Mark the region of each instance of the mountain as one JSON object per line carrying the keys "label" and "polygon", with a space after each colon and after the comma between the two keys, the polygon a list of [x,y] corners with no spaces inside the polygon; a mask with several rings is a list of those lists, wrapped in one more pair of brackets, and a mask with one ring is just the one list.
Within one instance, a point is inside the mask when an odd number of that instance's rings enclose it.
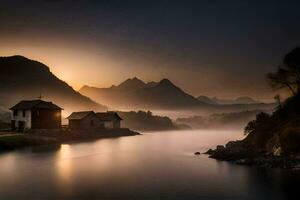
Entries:
{"label": "mountain", "polygon": [[206,96],[200,96],[196,98],[198,99],[198,100],[205,103],[215,105],[219,104],[210,98]]}
{"label": "mountain", "polygon": [[1,106],[7,109],[9,108],[19,101],[25,99],[34,99],[41,95],[46,100],[52,101],[65,109],[69,111],[82,110],[93,110],[102,111],[107,109],[106,107],[95,102],[79,93],[66,83],[55,76],[45,64],[20,56],[12,56],[10,57],[0,57],[0,106]]}
{"label": "mountain", "polygon": [[119,89],[126,90],[138,90],[143,88],[146,87],[146,83],[145,83],[141,80],[135,77],[131,79],[128,79],[120,84],[118,87]]}
{"label": "mountain", "polygon": [[[175,122],[181,124],[185,124],[195,129],[239,129],[244,128],[247,123],[251,120],[255,119],[255,116],[259,113],[263,111],[261,110],[255,110],[247,111],[249,110],[245,111],[238,112],[222,113],[217,113],[206,116],[194,116],[181,118],[177,118]],[[266,112],[271,112],[270,110],[266,110]]]}
{"label": "mountain", "polygon": [[239,97],[235,99],[220,99],[216,97],[212,98],[211,100],[219,104],[255,104],[262,103],[258,101],[253,99],[253,98],[246,96],[242,96],[244,97]]}
{"label": "mountain", "polygon": [[171,81],[167,79],[163,79],[158,82],[152,82],[146,83],[142,81],[135,77],[136,78],[128,79],[117,86],[113,86],[109,88],[99,88],[84,86],[78,91],[82,94],[90,97],[98,102],[102,102],[114,108],[125,108],[154,109],[178,109],[196,107],[207,106],[211,106],[198,100],[185,92],[178,87],[174,85]]}
{"label": "mountain", "polygon": [[245,128],[245,138],[241,140],[233,141],[228,142],[225,146],[219,144],[215,150],[210,150],[207,152],[210,156],[212,158],[229,161],[240,164],[261,166],[265,168],[282,168],[286,169],[291,168],[298,168],[300,161],[300,119],[300,93],[298,93],[291,97],[290,97],[278,106],[272,114],[268,114],[263,112],[257,114],[255,119],[249,122]]}
{"label": "mountain", "polygon": [[136,111],[132,111],[128,112],[118,112],[118,113],[121,117],[123,119],[122,124],[125,127],[127,127],[133,130],[140,131],[155,131],[170,130],[174,130],[178,129],[177,125],[173,123],[171,119],[169,117],[163,116],[153,115],[150,111],[144,112],[146,111],[142,111],[134,112]]}
{"label": "mountain", "polygon": [[79,91],[80,93],[89,97],[98,102],[101,102],[109,106],[114,109],[136,110],[140,109],[161,110],[186,110],[196,112],[208,113],[225,112],[232,112],[248,110],[263,109],[272,109],[275,104],[252,103],[254,104],[227,104],[225,105],[216,103],[210,98],[203,96],[198,97],[198,99],[188,94],[167,79],[163,79],[158,82],[153,82],[146,83],[135,77],[125,81],[117,86],[113,86],[108,88],[99,88],[87,86],[83,86]]}

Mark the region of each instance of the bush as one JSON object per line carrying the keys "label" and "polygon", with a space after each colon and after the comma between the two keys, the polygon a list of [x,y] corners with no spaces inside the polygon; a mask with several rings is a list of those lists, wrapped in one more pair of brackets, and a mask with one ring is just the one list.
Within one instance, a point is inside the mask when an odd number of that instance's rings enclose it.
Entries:
{"label": "bush", "polygon": [[300,151],[300,128],[286,128],[280,135],[280,142],[282,149],[283,156],[284,155],[299,153]]}
{"label": "bush", "polygon": [[254,131],[258,131],[263,128],[269,123],[270,119],[270,115],[266,113],[262,112],[256,115],[256,119],[249,122],[246,126],[244,130],[245,135],[246,135],[253,132]]}

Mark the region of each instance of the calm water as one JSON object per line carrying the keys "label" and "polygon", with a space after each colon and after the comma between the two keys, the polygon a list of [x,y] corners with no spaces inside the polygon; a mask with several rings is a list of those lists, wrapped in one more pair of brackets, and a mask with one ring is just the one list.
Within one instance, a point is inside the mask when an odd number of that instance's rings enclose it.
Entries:
{"label": "calm water", "polygon": [[0,154],[0,199],[108,199],[234,199],[288,199],[300,186],[300,171],[274,170],[266,170],[234,165],[224,162],[218,162],[203,155],[198,157],[192,154],[196,151],[202,151],[231,139],[241,138],[241,131],[175,131],[174,132],[148,133],[142,136],[126,137],[114,139],[104,139],[91,142],[62,145],[60,149],[49,152],[38,152],[29,150]]}

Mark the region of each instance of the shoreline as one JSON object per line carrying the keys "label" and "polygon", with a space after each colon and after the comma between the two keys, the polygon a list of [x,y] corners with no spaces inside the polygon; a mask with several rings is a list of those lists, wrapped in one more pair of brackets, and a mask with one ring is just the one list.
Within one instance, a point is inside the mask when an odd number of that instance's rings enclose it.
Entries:
{"label": "shoreline", "polygon": [[219,144],[216,149],[210,149],[203,154],[209,155],[209,158],[215,159],[221,161],[226,161],[234,164],[252,166],[267,168],[291,169],[300,169],[300,155],[296,154],[292,155],[276,155],[264,152],[255,152],[250,149],[243,141],[230,141],[224,146]]}
{"label": "shoreline", "polygon": [[64,144],[68,144],[78,142],[90,141],[100,139],[121,137],[124,136],[132,136],[141,135],[140,133],[133,131],[129,129],[121,128],[123,129],[105,130],[80,130],[76,131],[64,130],[34,130],[27,133],[18,133],[12,132],[0,135],[0,152],[15,150],[23,148],[32,147],[48,146],[51,145],[56,146]]}

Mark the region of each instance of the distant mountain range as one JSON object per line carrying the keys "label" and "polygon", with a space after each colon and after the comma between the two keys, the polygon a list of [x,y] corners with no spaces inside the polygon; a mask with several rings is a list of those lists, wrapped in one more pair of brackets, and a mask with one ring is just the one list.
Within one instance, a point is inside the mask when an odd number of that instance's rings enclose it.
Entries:
{"label": "distant mountain range", "polygon": [[146,83],[137,78],[128,79],[117,86],[113,86],[108,88],[100,88],[84,86],[77,93],[73,88],[63,81],[59,79],[51,72],[47,66],[39,62],[20,56],[13,56],[9,57],[0,57],[0,106],[6,110],[22,99],[35,99],[41,95],[44,100],[52,101],[68,111],[90,110],[101,111],[108,109],[101,104],[107,105],[112,109],[135,110],[139,109],[156,110],[197,110],[213,112],[221,112],[260,109],[269,109],[275,106],[271,104],[258,103],[250,98],[244,97],[236,99],[232,104],[227,100],[222,103],[220,99],[213,99],[203,96],[198,99],[187,93],[175,85],[169,79],[163,79],[158,82],[150,82]]}
{"label": "distant mountain range", "polygon": [[107,88],[98,88],[85,85],[79,91],[80,93],[89,97],[98,102],[101,102],[115,109],[121,109],[134,110],[138,109],[167,110],[185,109],[188,110],[206,110],[218,112],[219,111],[233,111],[259,109],[269,109],[275,105],[260,103],[255,101],[250,98],[242,97],[232,101],[232,104],[229,104],[229,101],[223,103],[218,99],[213,99],[203,96],[196,98],[182,90],[167,79],[163,79],[158,82],[151,82],[147,83],[135,77],[125,81],[118,85]]}
{"label": "distant mountain range", "polygon": [[206,96],[200,96],[196,98],[198,99],[198,100],[205,103],[213,105],[217,105],[218,103],[210,98]]}
{"label": "distant mountain range", "polygon": [[39,62],[28,59],[22,56],[13,56],[9,57],[0,57],[0,106],[6,109],[8,109],[20,100],[29,99],[35,99],[42,94],[43,99],[52,101],[65,109],[70,111],[81,110],[98,110],[100,111],[108,109],[106,107],[97,103],[76,91],[69,85],[52,74],[47,66]]}
{"label": "distant mountain range", "polygon": [[253,98],[245,96],[236,98],[237,99],[220,99],[216,97],[211,98],[206,96],[200,96],[196,98],[201,101],[206,103],[215,105],[218,104],[224,105],[241,104],[258,104],[263,102],[261,102],[253,99]]}
{"label": "distant mountain range", "polygon": [[101,102],[114,108],[125,108],[156,109],[179,109],[189,107],[196,107],[207,106],[207,104],[202,102],[198,100],[192,96],[186,93],[178,87],[174,85],[171,81],[167,79],[163,79],[158,82],[152,82],[146,83],[139,79],[135,77],[136,78],[128,79],[117,86],[113,86],[109,88],[100,88],[84,86],[78,91],[82,94],[90,97],[98,102]]}
{"label": "distant mountain range", "polygon": [[255,119],[256,115],[259,113],[263,112],[267,112],[268,113],[272,111],[268,110],[252,110],[250,111],[231,112],[227,113],[219,113],[213,114],[206,116],[194,116],[182,118],[177,118],[175,122],[181,124],[185,124],[195,129],[225,129],[223,128],[230,129],[240,129],[245,127],[249,121]]}

